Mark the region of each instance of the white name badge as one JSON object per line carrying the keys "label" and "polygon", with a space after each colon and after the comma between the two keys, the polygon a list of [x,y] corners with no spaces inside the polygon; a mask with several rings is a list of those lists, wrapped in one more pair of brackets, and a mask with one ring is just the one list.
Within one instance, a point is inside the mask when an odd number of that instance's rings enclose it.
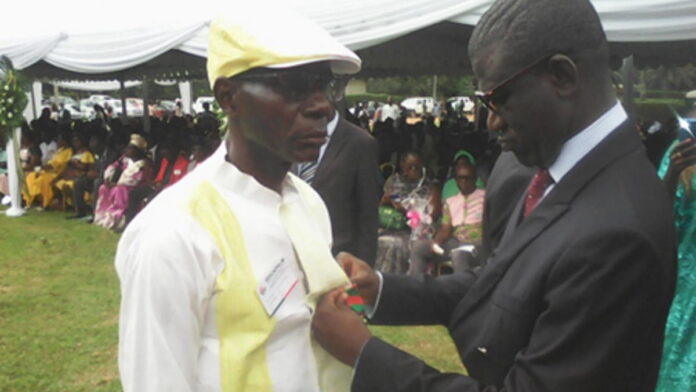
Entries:
{"label": "white name badge", "polygon": [[274,315],[286,299],[298,285],[299,279],[293,274],[288,261],[282,258],[261,281],[257,289],[260,298],[266,310],[270,317]]}

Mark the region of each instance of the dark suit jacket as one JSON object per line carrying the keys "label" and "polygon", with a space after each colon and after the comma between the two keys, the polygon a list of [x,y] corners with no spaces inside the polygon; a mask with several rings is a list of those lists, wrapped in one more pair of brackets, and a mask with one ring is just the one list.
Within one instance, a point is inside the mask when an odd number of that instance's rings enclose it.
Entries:
{"label": "dark suit jacket", "polygon": [[341,117],[318,167],[312,186],[321,196],[327,207],[332,225],[333,243],[332,253],[335,255],[342,251],[348,251],[373,266],[376,255],[378,220],[378,205],[381,194],[381,179],[378,168],[378,144],[367,131],[350,123]]}
{"label": "dark suit jacket", "polygon": [[674,291],[676,260],[676,241],[670,203],[664,186],[657,177],[633,128],[624,123],[581,160],[555,187],[527,218],[518,224],[523,198],[517,203],[501,243],[478,274],[455,274],[436,279],[385,275],[382,294],[374,322],[394,324],[443,324],[447,326],[470,376],[441,374],[421,361],[373,337],[365,346],[358,361],[352,391],[482,391],[627,392],[654,391],[662,353],[663,328]]}
{"label": "dark suit jacket", "polygon": [[483,217],[483,227],[482,244],[479,250],[479,256],[481,260],[486,260],[491,252],[496,248],[502,238],[508,219],[517,202],[526,190],[535,172],[533,168],[527,167],[521,164],[512,152],[502,152],[497,160],[486,185],[486,196]]}

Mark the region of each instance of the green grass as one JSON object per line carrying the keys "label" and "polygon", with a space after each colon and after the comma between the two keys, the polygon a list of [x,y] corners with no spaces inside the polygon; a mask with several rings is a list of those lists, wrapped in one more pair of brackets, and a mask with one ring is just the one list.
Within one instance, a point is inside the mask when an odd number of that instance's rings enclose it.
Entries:
{"label": "green grass", "polygon": [[[0,392],[121,391],[116,361],[117,353],[119,286],[113,263],[118,236],[110,231],[82,222],[62,219],[66,214],[55,212],[31,212],[20,218],[9,218],[0,210]],[[383,339],[426,360],[430,365],[445,371],[463,372],[453,344],[443,327],[372,327],[373,332]]]}

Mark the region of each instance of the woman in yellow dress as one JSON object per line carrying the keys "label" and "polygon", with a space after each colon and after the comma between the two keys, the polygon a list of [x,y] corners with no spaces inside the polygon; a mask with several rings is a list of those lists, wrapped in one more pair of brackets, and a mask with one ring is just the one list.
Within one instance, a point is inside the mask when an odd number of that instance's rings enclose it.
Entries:
{"label": "woman in yellow dress", "polygon": [[69,146],[66,135],[59,135],[57,141],[58,145],[58,149],[50,161],[39,170],[28,174],[26,177],[26,191],[22,192],[27,207],[31,207],[37,198],[41,197],[41,208],[45,209],[49,207],[54,197],[54,192],[53,187],[56,179],[65,169],[73,154],[73,149]]}
{"label": "woman in yellow dress", "polygon": [[55,187],[62,193],[63,207],[64,211],[68,205],[74,205],[73,196],[73,192],[75,180],[82,176],[84,176],[94,163],[95,159],[88,146],[85,135],[77,132],[73,134],[71,141],[74,153],[70,159],[65,170],[59,176],[55,182]]}

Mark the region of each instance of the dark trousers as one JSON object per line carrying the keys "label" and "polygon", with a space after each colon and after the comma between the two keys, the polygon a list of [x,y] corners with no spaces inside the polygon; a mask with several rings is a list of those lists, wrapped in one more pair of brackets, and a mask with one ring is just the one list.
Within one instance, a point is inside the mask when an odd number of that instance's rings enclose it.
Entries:
{"label": "dark trousers", "polygon": [[134,187],[129,191],[128,200],[128,205],[125,214],[126,224],[128,224],[135,216],[139,211],[145,199],[151,196],[153,196],[154,192],[152,186],[146,185],[147,186]]}
{"label": "dark trousers", "polygon": [[89,178],[85,176],[81,176],[75,180],[73,191],[73,198],[76,214],[79,216],[84,216],[88,214],[90,206],[85,203],[84,198],[85,193],[91,192],[91,207],[93,211],[96,204],[96,200],[98,196],[98,188],[101,182],[94,178]]}

